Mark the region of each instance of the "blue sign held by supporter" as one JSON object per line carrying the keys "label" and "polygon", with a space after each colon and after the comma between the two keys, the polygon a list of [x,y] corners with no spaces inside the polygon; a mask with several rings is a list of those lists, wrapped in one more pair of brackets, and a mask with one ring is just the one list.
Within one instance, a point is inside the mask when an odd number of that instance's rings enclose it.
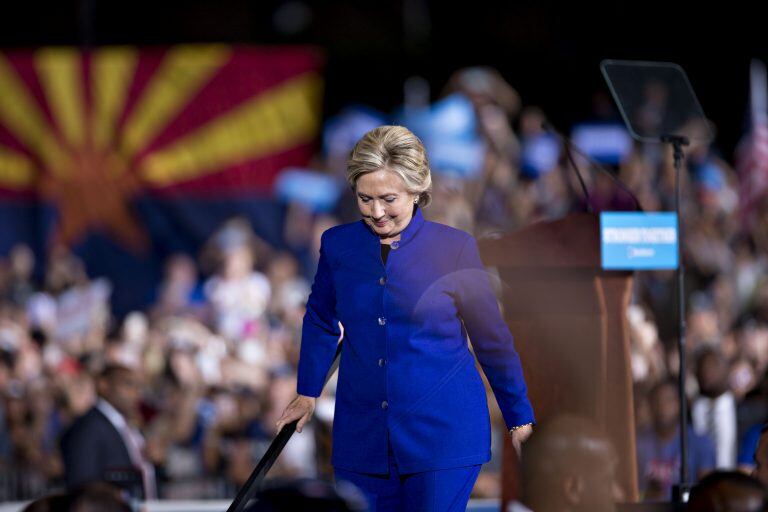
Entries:
{"label": "blue sign held by supporter", "polygon": [[462,94],[452,94],[434,103],[429,107],[421,109],[404,109],[395,115],[396,121],[410,129],[421,138],[427,150],[431,169],[437,173],[450,175],[462,178],[473,178],[481,172],[486,150],[485,143],[477,132],[477,122],[471,101]]}
{"label": "blue sign held by supporter", "polygon": [[575,145],[591,158],[602,164],[611,165],[619,165],[630,153],[632,149],[632,139],[624,126],[612,123],[582,123],[573,127],[571,134],[571,139]]}
{"label": "blue sign held by supporter", "polygon": [[561,145],[558,139],[550,133],[541,133],[530,137],[524,138],[521,142],[521,157],[520,170],[522,175],[528,178],[536,179],[543,175],[548,173],[557,166],[560,155]]}
{"label": "blue sign held by supporter", "polygon": [[345,159],[356,143],[365,133],[379,126],[387,123],[388,119],[385,115],[370,107],[363,105],[350,105],[325,122],[322,135],[323,149],[325,156],[332,156],[340,155]]}
{"label": "blue sign held by supporter", "polygon": [[331,175],[308,169],[294,168],[288,168],[279,174],[275,183],[275,194],[277,198],[289,202],[297,202],[316,212],[328,212],[334,207],[341,193],[342,184]]}
{"label": "blue sign held by supporter", "polygon": [[678,265],[678,232],[677,215],[672,212],[639,213],[635,212],[601,212],[600,219],[602,268],[608,270],[635,270],[676,269]]}

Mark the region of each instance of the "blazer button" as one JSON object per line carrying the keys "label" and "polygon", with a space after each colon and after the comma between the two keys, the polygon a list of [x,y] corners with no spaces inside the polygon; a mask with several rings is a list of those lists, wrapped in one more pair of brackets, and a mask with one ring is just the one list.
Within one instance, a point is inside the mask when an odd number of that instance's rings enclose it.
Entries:
{"label": "blazer button", "polygon": [[383,367],[385,364],[385,360],[384,358],[380,358],[378,361],[378,365],[381,367]]}
{"label": "blazer button", "polygon": [[383,401],[381,404],[381,408],[385,410],[388,408],[388,404],[387,401]]}
{"label": "blazer button", "polygon": [[379,317],[378,320],[379,325],[385,325],[386,321],[387,320],[383,317]]}
{"label": "blazer button", "polygon": [[399,246],[399,242],[397,241],[392,241],[390,245],[392,250],[397,249],[398,249]]}
{"label": "blazer button", "polygon": [[380,285],[384,285],[386,282],[386,278],[384,277],[380,277],[379,282]]}

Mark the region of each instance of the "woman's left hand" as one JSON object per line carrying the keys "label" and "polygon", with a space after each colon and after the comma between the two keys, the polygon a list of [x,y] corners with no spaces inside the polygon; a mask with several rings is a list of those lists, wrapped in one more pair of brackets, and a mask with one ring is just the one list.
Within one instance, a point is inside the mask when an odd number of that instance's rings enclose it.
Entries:
{"label": "woman's left hand", "polygon": [[526,425],[511,432],[512,438],[512,443],[515,450],[519,458],[520,456],[522,443],[526,441],[529,438],[533,431],[532,425]]}

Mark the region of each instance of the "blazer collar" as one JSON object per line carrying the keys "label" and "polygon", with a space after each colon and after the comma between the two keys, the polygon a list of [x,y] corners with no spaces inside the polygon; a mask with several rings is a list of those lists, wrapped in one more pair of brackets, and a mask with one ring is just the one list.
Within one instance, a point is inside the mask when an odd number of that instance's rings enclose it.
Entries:
{"label": "blazer collar", "polygon": [[107,401],[100,397],[97,401],[95,406],[109,421],[118,431],[122,431],[127,425],[125,417]]}
{"label": "blazer collar", "polygon": [[[425,221],[421,209],[418,205],[414,205],[414,210],[411,218],[406,228],[401,231],[400,235],[400,239],[393,248],[396,248],[408,243],[413,237],[424,223]],[[361,218],[360,222],[364,225],[367,230],[378,243],[379,237],[365,221]]]}

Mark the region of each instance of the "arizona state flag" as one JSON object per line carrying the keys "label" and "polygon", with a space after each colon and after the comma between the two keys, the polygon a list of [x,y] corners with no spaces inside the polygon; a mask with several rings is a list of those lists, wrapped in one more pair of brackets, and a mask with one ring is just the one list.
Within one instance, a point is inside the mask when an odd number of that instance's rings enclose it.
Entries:
{"label": "arizona state flag", "polygon": [[268,48],[213,45],[189,45],[164,48],[105,47],[87,52],[65,46],[0,54],[0,255],[16,242],[30,243],[39,255],[56,242],[68,245],[84,258],[90,275],[107,275],[114,282],[118,312],[143,305],[158,278],[161,259],[175,251],[193,252],[222,221],[235,214],[249,218],[257,232],[268,241],[280,246],[282,210],[270,197],[275,174],[287,166],[305,166],[316,148],[319,129],[322,87],[320,56],[310,48]]}

